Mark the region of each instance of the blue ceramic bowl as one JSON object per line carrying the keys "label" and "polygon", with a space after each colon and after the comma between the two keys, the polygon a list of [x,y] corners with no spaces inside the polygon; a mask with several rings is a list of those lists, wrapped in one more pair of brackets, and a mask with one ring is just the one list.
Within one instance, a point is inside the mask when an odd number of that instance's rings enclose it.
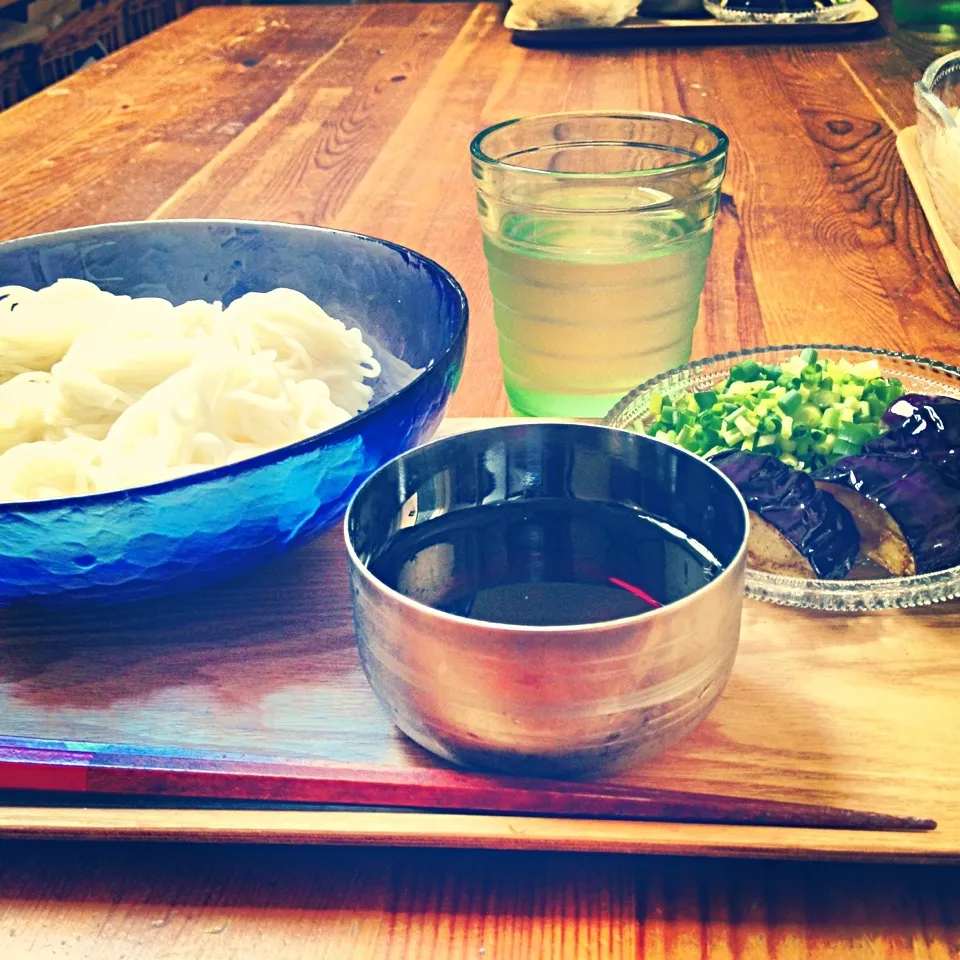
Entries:
{"label": "blue ceramic bowl", "polygon": [[65,276],[86,279],[113,293],[167,298],[177,303],[192,299],[231,301],[247,292],[283,286],[300,290],[350,327],[358,326],[383,367],[370,408],[342,425],[308,439],[234,465],[134,489],[65,499],[0,504],[0,603],[31,598],[44,601],[97,600],[114,602],[202,587],[251,568],[312,537],[336,520],[359,484],[382,464],[432,435],[461,373],[467,334],[467,303],[458,282],[437,264],[396,244],[330,229],[250,221],[190,220],[107,224],[0,242],[0,283],[39,288]]}

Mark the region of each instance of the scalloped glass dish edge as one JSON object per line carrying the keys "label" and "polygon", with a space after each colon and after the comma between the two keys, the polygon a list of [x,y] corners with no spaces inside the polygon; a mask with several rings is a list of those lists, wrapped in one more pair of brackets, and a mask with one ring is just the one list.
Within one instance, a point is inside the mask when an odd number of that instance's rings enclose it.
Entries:
{"label": "scalloped glass dish edge", "polygon": [[[733,365],[747,358],[766,363],[784,360],[809,346],[836,359],[843,355],[852,361],[876,358],[884,374],[899,377],[909,392],[936,392],[960,399],[960,368],[928,358],[886,350],[841,344],[805,343],[752,348],[705,357],[651,378],[638,386],[615,405],[603,420],[604,425],[625,429],[648,412],[651,392],[673,394],[694,388],[702,388],[720,381]],[[747,569],[744,594],[749,598],[791,607],[825,611],[852,612],[925,606],[960,597],[960,565],[933,573],[879,580],[832,581],[783,577]]]}
{"label": "scalloped glass dish edge", "polygon": [[731,9],[724,5],[723,0],[706,0],[704,7],[708,13],[716,19],[727,22],[763,24],[796,24],[831,23],[843,20],[857,12],[860,5],[857,0],[818,0],[814,0],[814,5],[809,9],[792,12],[787,10],[773,11],[753,11],[746,9]]}

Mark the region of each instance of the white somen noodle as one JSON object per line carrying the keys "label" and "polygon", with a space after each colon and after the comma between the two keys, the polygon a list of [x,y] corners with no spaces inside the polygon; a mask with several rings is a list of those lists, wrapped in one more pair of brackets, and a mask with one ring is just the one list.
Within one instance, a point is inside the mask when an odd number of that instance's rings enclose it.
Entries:
{"label": "white somen noodle", "polygon": [[17,500],[43,499],[81,495],[97,492],[92,467],[97,457],[97,441],[77,435],[58,442],[40,441],[18,444],[0,455],[0,500]]}
{"label": "white somen noodle", "polygon": [[348,331],[341,322],[332,318],[304,295],[290,289],[266,294],[250,293],[233,302],[224,312],[229,328],[236,333],[241,349],[251,353],[260,350],[276,350],[278,367],[291,380],[319,379],[327,383],[333,402],[353,415],[366,408],[372,396],[372,388],[363,382],[365,377],[375,377],[381,372],[369,349],[365,350],[360,331],[356,329]]}
{"label": "white somen noodle", "polygon": [[47,428],[45,414],[53,394],[52,378],[48,372],[23,372],[0,384],[0,454],[16,445],[42,439]]}
{"label": "white somen noodle", "polygon": [[76,336],[89,325],[105,317],[130,298],[117,298],[86,281],[62,278],[50,286],[36,292],[20,286],[0,286],[0,383],[19,373],[34,371],[48,372],[65,354]]}
{"label": "white somen noodle", "polygon": [[37,292],[18,287],[0,288],[0,414],[0,499],[11,500],[72,496],[151,483],[234,462],[310,437],[347,420],[368,406],[374,392],[368,382],[381,374],[381,367],[358,329],[348,329],[300,292],[283,288],[242,296],[224,309],[220,303],[193,301],[176,307],[164,299],[115,296],[83,281],[62,280]]}
{"label": "white somen noodle", "polygon": [[100,489],[128,487],[144,483],[159,475],[178,475],[227,463],[231,463],[308,437],[348,419],[347,412],[333,404],[325,382],[314,379],[295,381],[283,375],[271,350],[247,355],[233,348],[206,351],[191,364],[145,394],[117,419],[101,445]]}

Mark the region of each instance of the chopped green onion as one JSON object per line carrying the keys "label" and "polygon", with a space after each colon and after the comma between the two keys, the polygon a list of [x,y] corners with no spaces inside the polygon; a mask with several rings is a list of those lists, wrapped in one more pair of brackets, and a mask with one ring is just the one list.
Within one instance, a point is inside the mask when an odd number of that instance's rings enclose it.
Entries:
{"label": "chopped green onion", "polygon": [[879,363],[875,358],[871,360],[862,362],[854,365],[854,372],[859,377],[865,379],[881,378],[882,375]]}
{"label": "chopped green onion", "polygon": [[853,382],[849,382],[840,386],[839,392],[842,397],[853,398],[859,399],[863,396],[864,386]]}
{"label": "chopped green onion", "polygon": [[696,454],[707,457],[724,450],[740,449],[767,453],[799,469],[816,469],[840,457],[857,452],[886,428],[881,419],[889,405],[905,393],[901,382],[894,378],[885,378],[877,360],[852,363],[844,357],[835,361],[823,358],[811,347],[773,367],[749,359],[733,366],[725,382],[696,392],[667,395],[659,392],[651,394],[646,425],[636,423],[633,428],[676,444]]}
{"label": "chopped green onion", "polygon": [[834,456],[839,457],[854,455],[860,452],[861,447],[860,445],[837,439],[834,444],[831,452]]}
{"label": "chopped green onion", "polygon": [[808,399],[810,403],[815,405],[822,410],[841,402],[843,398],[839,393],[826,389],[821,385],[819,389],[813,391]]}
{"label": "chopped green onion", "polygon": [[745,381],[747,382],[755,380],[762,370],[759,364],[752,360],[749,360],[734,366],[731,370],[729,377],[730,382],[739,381]]}
{"label": "chopped green onion", "polygon": [[860,446],[873,439],[877,436],[879,432],[876,426],[871,423],[842,423],[837,433],[838,440],[843,442]]}
{"label": "chopped green onion", "polygon": [[821,411],[812,403],[804,403],[795,414],[795,421],[807,426],[814,426],[820,423],[822,418]]}
{"label": "chopped green onion", "polygon": [[783,395],[778,402],[781,409],[784,413],[792,417],[797,411],[803,403],[803,398],[799,392],[795,390],[791,390]]}

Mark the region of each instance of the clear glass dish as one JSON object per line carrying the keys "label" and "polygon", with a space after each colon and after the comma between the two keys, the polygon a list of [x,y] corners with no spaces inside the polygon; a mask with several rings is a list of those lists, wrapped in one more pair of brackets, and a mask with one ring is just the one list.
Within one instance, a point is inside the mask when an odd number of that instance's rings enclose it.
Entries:
{"label": "clear glass dish", "polygon": [[[701,391],[724,381],[733,366],[749,357],[762,364],[779,364],[812,345],[824,357],[836,360],[845,357],[854,363],[876,358],[884,376],[900,378],[907,392],[945,395],[960,399],[960,368],[933,360],[884,350],[853,346],[822,344],[799,344],[756,348],[723,354],[696,361],[646,381],[621,400],[603,419],[606,425],[625,429],[648,418],[651,393],[673,396],[688,391]],[[939,572],[899,578],[893,577],[836,581],[782,577],[747,568],[745,591],[748,597],[793,607],[834,611],[862,611],[921,606],[960,597],[960,565]]]}
{"label": "clear glass dish", "polygon": [[917,109],[917,132],[921,159],[937,212],[950,239],[960,246],[960,123],[957,116],[960,111],[960,50],[942,57],[931,63],[915,86],[915,101]]}
{"label": "clear glass dish", "polygon": [[792,23],[830,22],[845,18],[857,8],[856,0],[704,0],[703,6],[710,15],[722,21],[780,24]]}

